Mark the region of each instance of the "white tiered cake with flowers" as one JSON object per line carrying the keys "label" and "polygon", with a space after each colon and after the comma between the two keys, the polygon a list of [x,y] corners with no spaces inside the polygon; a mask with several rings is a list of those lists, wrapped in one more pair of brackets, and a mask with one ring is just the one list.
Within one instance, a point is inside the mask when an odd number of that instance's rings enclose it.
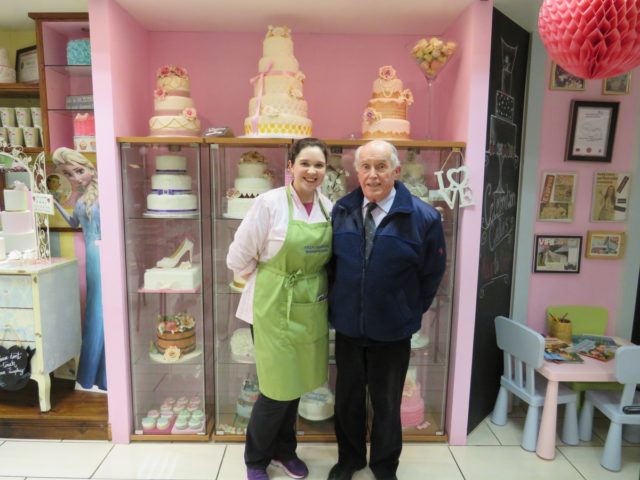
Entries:
{"label": "white tiered cake with flowers", "polygon": [[242,154],[238,167],[238,175],[234,180],[234,187],[229,189],[226,194],[227,200],[227,212],[223,215],[227,218],[243,219],[256,198],[261,194],[273,188],[272,175],[267,169],[267,163],[265,157],[257,151],[250,151]]}
{"label": "white tiered cake with flowers", "polygon": [[263,42],[263,56],[259,62],[259,74],[251,80],[254,87],[254,94],[249,103],[249,115],[244,122],[245,136],[258,137],[307,137],[312,135],[312,123],[307,114],[307,103],[303,97],[303,83],[305,76],[299,69],[299,65],[294,53],[290,29],[286,26],[278,27],[269,26],[268,31]]}
{"label": "white tiered cake with flowers", "polygon": [[149,122],[151,136],[200,136],[200,122],[193,101],[190,96],[190,86],[189,77],[186,69],[178,66],[167,65],[160,68],[157,73],[156,87],[154,91],[154,115]]}

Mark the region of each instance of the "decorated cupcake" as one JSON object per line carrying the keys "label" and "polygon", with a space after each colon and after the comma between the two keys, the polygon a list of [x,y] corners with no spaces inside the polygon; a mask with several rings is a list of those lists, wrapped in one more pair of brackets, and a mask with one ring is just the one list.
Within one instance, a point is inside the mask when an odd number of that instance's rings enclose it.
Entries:
{"label": "decorated cupcake", "polygon": [[175,424],[175,428],[179,430],[183,430],[187,428],[188,424],[188,422],[187,418],[183,417],[178,417],[176,420]]}
{"label": "decorated cupcake", "polygon": [[149,410],[147,414],[147,417],[151,418],[156,419],[160,417],[160,413],[158,410],[154,409],[150,410]]}
{"label": "decorated cupcake", "polygon": [[148,431],[154,429],[156,426],[156,419],[154,418],[148,417],[144,417],[141,422],[143,430],[144,431]]}
{"label": "decorated cupcake", "polygon": [[188,427],[191,429],[198,429],[200,428],[202,424],[202,419],[190,418],[188,422]]}
{"label": "decorated cupcake", "polygon": [[165,432],[169,430],[170,424],[170,419],[166,417],[162,416],[161,417],[157,419],[156,424],[157,429],[163,432]]}

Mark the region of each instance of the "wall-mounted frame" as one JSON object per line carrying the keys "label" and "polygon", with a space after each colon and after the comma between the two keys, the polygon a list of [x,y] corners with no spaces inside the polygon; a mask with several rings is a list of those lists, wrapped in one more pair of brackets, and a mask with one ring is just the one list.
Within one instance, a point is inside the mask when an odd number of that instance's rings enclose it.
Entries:
{"label": "wall-mounted frame", "polygon": [[576,183],[577,174],[572,172],[543,172],[542,177],[540,198],[538,214],[538,220],[543,221],[558,221],[569,222],[573,221]]}
{"label": "wall-mounted frame", "polygon": [[627,172],[594,172],[594,179],[592,196],[591,215],[590,220],[593,222],[621,222],[626,221],[630,204],[629,200],[631,180],[631,174]]}
{"label": "wall-mounted frame", "polygon": [[534,272],[538,273],[542,272],[547,273],[579,273],[580,268],[582,236],[537,235],[535,239]]}
{"label": "wall-mounted frame", "polygon": [[16,77],[18,83],[37,83],[39,80],[39,76],[37,52],[37,48],[35,45],[17,50],[16,55]]}
{"label": "wall-mounted frame", "polygon": [[619,106],[619,102],[601,102],[572,100],[571,105],[566,155],[566,160],[601,162],[611,162]]}
{"label": "wall-mounted frame", "polygon": [[602,93],[606,95],[625,95],[629,94],[631,81],[631,71],[617,76],[604,79],[602,83]]}
{"label": "wall-mounted frame", "polygon": [[585,257],[593,259],[621,259],[624,255],[626,244],[626,233],[623,231],[587,231],[587,240],[585,252]]}
{"label": "wall-mounted frame", "polygon": [[549,88],[552,90],[577,91],[581,91],[585,90],[585,79],[573,75],[565,70],[554,62],[552,62]]}

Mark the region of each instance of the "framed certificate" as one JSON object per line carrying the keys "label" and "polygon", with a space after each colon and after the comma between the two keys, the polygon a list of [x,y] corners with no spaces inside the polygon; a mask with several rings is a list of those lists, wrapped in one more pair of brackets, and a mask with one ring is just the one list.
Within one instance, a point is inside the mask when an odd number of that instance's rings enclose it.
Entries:
{"label": "framed certificate", "polygon": [[571,104],[571,108],[566,155],[566,160],[580,161],[611,162],[612,152],[619,106],[619,102],[607,102],[577,101],[573,100]]}
{"label": "framed certificate", "polygon": [[18,83],[36,83],[39,81],[38,58],[36,46],[30,46],[16,51],[16,74]]}

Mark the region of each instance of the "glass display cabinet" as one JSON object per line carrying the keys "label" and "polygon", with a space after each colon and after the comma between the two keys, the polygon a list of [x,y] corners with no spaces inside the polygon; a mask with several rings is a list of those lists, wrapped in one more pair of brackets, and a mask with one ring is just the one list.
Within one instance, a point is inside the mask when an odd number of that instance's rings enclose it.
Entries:
{"label": "glass display cabinet", "polygon": [[213,340],[211,208],[211,176],[207,151],[201,155],[201,138],[162,138],[118,138],[120,147],[129,329],[134,420],[132,439],[191,440],[208,440],[213,423]]}
{"label": "glass display cabinet", "polygon": [[255,197],[261,192],[284,185],[288,150],[292,142],[288,139],[208,138],[204,140],[209,144],[212,169],[212,205],[213,235],[215,240],[214,259],[214,320],[215,384],[216,399],[214,436],[226,440],[243,440],[252,406],[258,394],[256,370],[249,325],[235,317],[243,286],[243,280],[235,277],[226,266],[226,256],[236,230]]}
{"label": "glass display cabinet", "polygon": [[[252,406],[259,392],[252,347],[251,335],[248,325],[235,317],[243,283],[226,268],[226,255],[235,232],[251,202],[251,198],[260,190],[282,186],[289,177],[285,175],[288,150],[293,141],[282,139],[208,139],[212,167],[212,221],[215,250],[213,262],[214,314],[215,395],[216,399],[214,437],[226,440],[243,440]],[[449,358],[450,333],[457,238],[458,213],[457,204],[452,210],[441,195],[435,171],[443,171],[444,182],[461,180],[456,172],[447,177],[447,170],[460,167],[464,144],[452,142],[394,142],[398,149],[401,166],[400,178],[414,194],[438,208],[442,214],[448,256],[446,273],[431,308],[425,313],[421,330],[413,336],[410,367],[404,391],[402,412],[404,441],[447,440],[444,429]],[[299,440],[322,441],[334,440],[333,409],[335,381],[334,332],[330,330],[330,359],[328,384],[303,396],[299,410],[297,429]],[[359,140],[328,140],[331,151],[323,190],[334,202],[359,184],[353,166],[355,149],[366,142]]]}
{"label": "glass display cabinet", "polygon": [[[446,441],[445,421],[449,364],[450,332],[452,314],[458,219],[458,206],[457,201],[451,209],[441,194],[436,172],[441,172],[445,188],[453,182],[463,181],[458,173],[448,172],[461,166],[465,144],[461,142],[419,141],[392,141],[398,150],[400,169],[399,179],[415,195],[434,206],[442,215],[447,254],[447,267],[437,294],[429,310],[424,314],[421,329],[412,336],[410,365],[404,387],[401,412],[404,441]],[[344,192],[343,183],[348,193],[359,185],[353,164],[356,148],[366,142],[359,140],[329,140],[328,144],[332,152],[328,167],[327,177],[334,175],[339,180],[328,185],[325,181],[325,191],[335,202]],[[444,192],[454,199],[453,193]]]}

